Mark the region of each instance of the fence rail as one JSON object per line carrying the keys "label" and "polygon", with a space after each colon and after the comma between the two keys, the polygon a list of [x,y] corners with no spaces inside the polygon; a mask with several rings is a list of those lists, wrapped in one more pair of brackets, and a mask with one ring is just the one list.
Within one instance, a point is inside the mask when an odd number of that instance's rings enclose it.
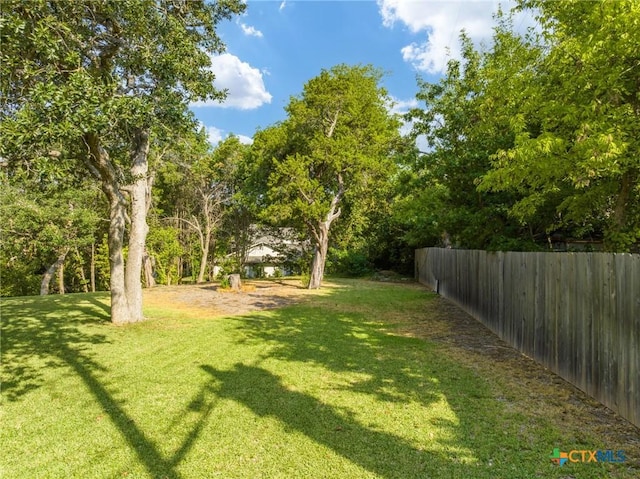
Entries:
{"label": "fence rail", "polygon": [[504,340],[640,427],[640,255],[599,253],[546,253],[494,252],[433,248],[417,249],[415,258],[416,278],[456,304],[483,323]]}

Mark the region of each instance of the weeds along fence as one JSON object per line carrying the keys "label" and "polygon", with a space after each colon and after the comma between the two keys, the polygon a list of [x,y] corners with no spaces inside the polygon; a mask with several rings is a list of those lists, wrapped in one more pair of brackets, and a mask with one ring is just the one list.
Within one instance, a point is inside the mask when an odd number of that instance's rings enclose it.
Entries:
{"label": "weeds along fence", "polygon": [[640,255],[599,253],[544,253],[494,252],[432,248],[416,249],[415,266],[418,280],[452,301],[488,327],[506,342],[542,364],[635,424],[640,427]]}

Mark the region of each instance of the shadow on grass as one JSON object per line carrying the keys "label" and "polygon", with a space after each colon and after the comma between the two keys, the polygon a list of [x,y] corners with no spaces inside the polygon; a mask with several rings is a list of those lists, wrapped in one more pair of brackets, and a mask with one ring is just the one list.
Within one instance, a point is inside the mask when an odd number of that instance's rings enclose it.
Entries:
{"label": "shadow on grass", "polygon": [[[484,433],[503,435],[496,425],[489,431],[483,431],[484,421],[476,416],[478,410],[497,415],[496,406],[483,400],[488,395],[486,385],[471,373],[439,356],[436,347],[416,338],[395,335],[378,322],[369,312],[361,313],[350,290],[334,290],[313,304],[280,309],[264,314],[253,314],[237,318],[238,330],[242,332],[240,342],[251,341],[268,344],[272,347],[259,361],[275,359],[284,363],[309,363],[354,379],[334,387],[358,395],[370,395],[380,404],[386,402],[398,406],[411,403],[422,405],[422,411],[436,411],[445,402],[456,418],[434,412],[426,417],[414,417],[412,426],[427,433],[396,435],[362,419],[354,411],[324,403],[316,397],[284,384],[281,377],[255,363],[236,364],[231,370],[219,370],[209,364],[200,367],[213,377],[212,387],[221,398],[230,399],[249,408],[256,416],[276,418],[286,426],[331,449],[340,455],[370,472],[384,478],[439,477],[493,477],[482,467],[486,452],[476,450],[476,438]],[[380,316],[394,307],[380,297]],[[483,402],[479,408],[468,408],[473,402]],[[425,440],[433,430],[430,440]]]}
{"label": "shadow on grass", "polygon": [[[349,300],[353,301],[353,294],[348,290],[334,290],[331,294],[321,298],[314,304],[276,310],[267,315],[253,314],[239,318],[241,330],[245,338],[272,345],[267,357],[280,360],[315,364],[338,373],[352,373],[361,374],[367,378],[353,382],[346,387],[349,391],[373,395],[380,400],[394,402],[413,401],[428,405],[441,397],[442,387],[452,385],[452,381],[467,380],[469,386],[477,385],[477,380],[455,377],[459,372],[459,368],[451,375],[447,374],[451,364],[437,354],[436,348],[423,340],[394,334],[368,312],[358,312],[358,305],[349,306]],[[381,304],[381,309],[394,309],[393,305]],[[471,394],[481,394],[472,387]],[[385,310],[378,312],[382,318],[385,314]],[[425,357],[429,359],[428,363],[423,362]]]}
{"label": "shadow on grass", "polygon": [[279,378],[267,370],[260,367],[237,364],[232,370],[220,371],[208,365],[201,365],[202,369],[211,375],[214,380],[216,394],[221,398],[233,400],[247,407],[257,416],[275,418],[288,428],[301,433],[318,444],[328,447],[353,463],[381,477],[396,477],[401,478],[426,477],[427,465],[435,460],[444,460],[434,456],[432,451],[417,448],[401,437],[362,425],[348,412],[338,410],[307,394],[292,390],[282,383]]}
{"label": "shadow on grass", "polygon": [[[88,332],[86,326],[105,323],[109,320],[108,307],[101,300],[107,298],[105,294],[80,294],[59,296],[8,298],[2,298],[2,333],[0,337],[0,346],[3,356],[3,371],[2,394],[8,401],[14,401],[30,391],[39,387],[42,381],[42,365],[48,368],[63,367],[67,362],[71,350],[75,352],[71,355],[79,356],[93,345],[108,342],[106,335],[95,332]],[[101,369],[87,357],[83,361],[93,369]]]}
{"label": "shadow on grass", "polygon": [[[4,371],[10,379],[4,386],[3,395],[14,401],[40,385],[39,370],[28,365],[28,358],[35,355],[48,367],[68,367],[80,378],[152,478],[181,479],[177,468],[197,442],[219,398],[229,399],[246,406],[257,416],[275,418],[286,426],[382,478],[441,477],[492,477],[481,473],[477,465],[459,462],[463,455],[471,462],[480,460],[471,438],[465,437],[460,427],[478,420],[468,408],[470,397],[482,398],[483,388],[477,379],[469,377],[443,359],[423,341],[391,334],[375,321],[375,314],[359,311],[358,296],[346,287],[330,291],[313,303],[239,317],[235,323],[240,335],[238,342],[251,341],[270,346],[269,352],[224,370],[208,363],[199,367],[211,377],[200,388],[184,411],[184,415],[196,413],[194,422],[174,453],[169,456],[162,454],[159,445],[139,426],[100,379],[109,374],[94,358],[90,347],[110,342],[99,326],[110,327],[102,296],[70,295],[59,299],[24,298],[7,300],[3,305],[2,351],[10,359]],[[418,403],[428,409],[444,398],[457,417],[455,421],[435,414],[423,425],[423,418],[415,418],[416,427],[431,427],[438,432],[431,442],[421,444],[409,435],[397,435],[374,425],[361,422],[354,411],[330,405],[311,395],[288,387],[278,375],[255,362],[274,358],[282,364],[311,363],[337,373],[354,373],[355,380],[336,386],[355,394],[372,395],[376,400],[395,404]],[[383,314],[401,305],[391,304],[382,295],[367,299],[367,305]]]}
{"label": "shadow on grass", "polygon": [[[203,386],[184,412],[197,412],[198,418],[176,452],[169,458],[163,457],[158,446],[136,425],[134,420],[101,382],[98,375],[109,373],[92,356],[88,350],[92,345],[109,343],[107,336],[90,330],[87,326],[100,325],[108,326],[110,308],[103,302],[106,296],[101,294],[78,294],[61,297],[31,297],[3,299],[2,312],[2,330],[0,347],[6,360],[3,364],[2,394],[8,401],[15,401],[41,385],[41,368],[63,367],[69,368],[79,377],[152,477],[156,478],[181,479],[176,467],[184,458],[195,443],[213,408],[214,402],[208,391],[209,386]],[[34,356],[41,361],[36,364],[26,365]]]}

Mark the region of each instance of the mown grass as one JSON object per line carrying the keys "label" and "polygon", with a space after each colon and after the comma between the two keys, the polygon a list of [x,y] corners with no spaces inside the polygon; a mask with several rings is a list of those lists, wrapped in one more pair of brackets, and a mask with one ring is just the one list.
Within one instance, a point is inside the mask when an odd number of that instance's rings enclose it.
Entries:
{"label": "mown grass", "polygon": [[2,425],[0,435],[2,477],[21,478],[429,478],[593,478],[630,475],[606,465],[574,464],[560,468],[548,461],[552,450],[563,441],[561,430],[538,414],[529,417],[504,405],[492,384],[475,369],[463,366],[446,354],[442,345],[400,334],[389,319],[399,314],[422,321],[431,295],[419,287],[341,280],[298,305],[236,317],[216,318],[165,310],[147,310],[150,321],[121,328],[108,323],[108,298],[105,294],[2,299]]}

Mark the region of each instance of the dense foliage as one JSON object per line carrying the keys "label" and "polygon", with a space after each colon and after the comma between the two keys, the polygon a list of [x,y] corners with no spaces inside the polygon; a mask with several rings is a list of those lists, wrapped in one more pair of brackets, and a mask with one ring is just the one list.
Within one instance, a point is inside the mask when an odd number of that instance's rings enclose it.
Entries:
{"label": "dense foliage", "polygon": [[[320,286],[325,262],[332,273],[364,274],[376,268],[412,272],[413,248],[434,245],[497,250],[538,250],[563,245],[614,251],[639,251],[640,229],[640,3],[630,0],[603,2],[521,0],[517,7],[535,14],[538,23],[524,34],[516,32],[509,13],[498,13],[492,42],[479,49],[461,32],[462,58],[450,60],[445,74],[435,83],[418,78],[418,105],[404,119],[412,124],[412,134],[401,139],[380,72],[375,67],[339,65],[308,81],[286,107],[286,120],[257,132],[251,147],[231,136],[213,149],[188,109],[189,101],[225,96],[213,87],[208,55],[225,48],[215,32],[216,23],[245,9],[243,1],[185,2],[175,0],[46,2],[4,1],[2,7],[0,65],[0,159],[1,295],[14,295],[110,288],[125,291],[132,284],[174,283],[190,276],[195,282],[214,279],[214,263],[227,272],[240,272],[259,221],[299,233],[313,286]],[[126,288],[113,278],[129,276]]]}
{"label": "dense foliage", "polygon": [[215,30],[219,22],[243,11],[246,5],[238,0],[215,1],[143,0],[51,2],[43,0],[30,2],[7,0],[2,5],[0,73],[1,100],[0,105],[2,144],[0,155],[7,163],[7,181],[13,181],[16,171],[58,172],[66,165],[75,165],[78,176],[89,173],[100,187],[108,205],[108,235],[112,321],[120,323],[142,320],[141,275],[148,229],[147,220],[155,167],[152,161],[167,142],[195,128],[195,121],[188,109],[189,102],[205,99],[224,99],[225,93],[214,88],[210,56],[223,51],[225,47]]}
{"label": "dense foliage", "polygon": [[415,123],[414,134],[426,137],[430,149],[410,162],[396,212],[396,221],[405,227],[407,240],[417,246],[421,243],[445,242],[462,247],[496,249],[534,249],[548,246],[553,238],[584,240],[616,252],[637,248],[640,232],[639,136],[640,130],[640,55],[640,7],[637,2],[522,1],[519,8],[535,9],[540,25],[523,36],[515,33],[508,17],[499,16],[491,48],[479,52],[462,33],[463,60],[450,60],[446,75],[437,83],[420,82],[418,98],[423,106],[410,114]]}
{"label": "dense foliage", "polygon": [[306,84],[300,96],[292,98],[286,109],[288,115],[285,121],[259,134],[254,145],[261,175],[267,182],[263,184],[265,208],[262,216],[265,220],[293,225],[306,233],[314,248],[313,258],[310,270],[310,288],[320,288],[327,256],[330,232],[337,219],[354,229],[359,227],[368,213],[378,207],[379,199],[377,192],[393,171],[392,154],[398,142],[398,122],[387,109],[389,99],[385,90],[379,86],[381,74],[371,66],[355,66],[339,65],[329,70],[325,70]]}

